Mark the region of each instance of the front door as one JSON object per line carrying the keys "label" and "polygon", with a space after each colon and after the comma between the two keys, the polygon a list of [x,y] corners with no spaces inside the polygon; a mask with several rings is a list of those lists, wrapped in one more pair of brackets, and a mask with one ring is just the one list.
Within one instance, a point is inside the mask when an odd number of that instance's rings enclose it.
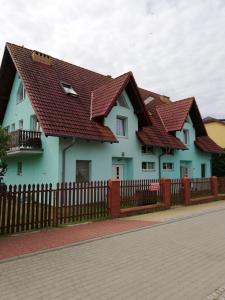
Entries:
{"label": "front door", "polygon": [[112,168],[112,172],[113,178],[114,178],[118,179],[123,180],[124,176],[124,171],[123,173],[124,169],[123,165],[115,164],[113,164]]}
{"label": "front door", "polygon": [[181,165],[180,168],[180,174],[181,178],[186,177],[190,177],[191,179],[191,168],[183,165]]}

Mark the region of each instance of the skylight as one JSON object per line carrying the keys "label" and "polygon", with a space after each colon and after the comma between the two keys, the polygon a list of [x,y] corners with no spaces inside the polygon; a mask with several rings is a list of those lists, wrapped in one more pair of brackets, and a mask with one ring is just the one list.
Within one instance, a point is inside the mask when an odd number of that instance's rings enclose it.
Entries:
{"label": "skylight", "polygon": [[78,96],[78,95],[74,89],[71,85],[64,82],[61,82],[61,85],[65,93],[68,95]]}
{"label": "skylight", "polygon": [[148,104],[153,100],[155,99],[153,97],[149,97],[145,99],[144,102],[146,105]]}

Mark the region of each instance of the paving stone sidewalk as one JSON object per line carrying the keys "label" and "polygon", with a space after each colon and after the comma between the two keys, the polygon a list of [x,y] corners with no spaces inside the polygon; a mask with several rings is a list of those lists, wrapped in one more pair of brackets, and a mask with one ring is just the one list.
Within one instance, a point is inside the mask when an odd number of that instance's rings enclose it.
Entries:
{"label": "paving stone sidewalk", "polygon": [[214,291],[214,292],[205,298],[204,300],[225,300],[225,285],[222,286]]}
{"label": "paving stone sidewalk", "polygon": [[22,255],[51,249],[98,238],[111,235],[147,227],[161,223],[180,219],[197,215],[200,213],[207,213],[216,210],[225,209],[225,201],[218,201],[218,202],[196,205],[188,207],[180,207],[172,208],[168,210],[154,213],[144,214],[126,218],[102,221],[85,224],[73,225],[68,227],[58,228],[53,228],[36,232],[31,232],[12,236],[0,237],[0,260],[15,257]]}
{"label": "paving stone sidewalk", "polygon": [[112,219],[114,220],[109,220],[90,223],[85,224],[73,225],[65,227],[57,228],[53,228],[46,230],[15,235],[10,236],[0,237],[0,260],[22,255],[50,249],[94,239],[110,235],[146,227],[159,223],[155,221],[124,220],[122,219]]}
{"label": "paving stone sidewalk", "polygon": [[224,284],[225,272],[225,241],[224,237],[225,227],[225,210],[214,212],[175,222],[160,224],[156,226],[111,237],[60,249],[6,261],[0,262],[0,300],[41,300],[45,299],[52,300],[123,300],[127,299],[132,300],[198,300],[207,299],[208,295]]}

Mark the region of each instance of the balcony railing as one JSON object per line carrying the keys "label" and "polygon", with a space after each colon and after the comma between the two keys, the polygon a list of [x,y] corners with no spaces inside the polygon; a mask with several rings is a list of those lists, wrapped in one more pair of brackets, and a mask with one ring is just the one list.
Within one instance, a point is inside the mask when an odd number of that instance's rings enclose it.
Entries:
{"label": "balcony railing", "polygon": [[24,149],[29,150],[40,150],[42,149],[41,138],[41,132],[25,130],[19,130],[9,133],[10,138],[9,141],[9,151],[16,149],[19,150]]}

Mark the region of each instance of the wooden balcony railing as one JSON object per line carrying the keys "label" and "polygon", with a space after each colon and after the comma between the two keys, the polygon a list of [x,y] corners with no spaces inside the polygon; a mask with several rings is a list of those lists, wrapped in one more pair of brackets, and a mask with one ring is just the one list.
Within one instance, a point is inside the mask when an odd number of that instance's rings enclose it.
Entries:
{"label": "wooden balcony railing", "polygon": [[15,148],[24,149],[42,149],[41,138],[41,132],[25,130],[19,130],[9,133],[10,138],[9,141],[9,150],[11,150]]}

